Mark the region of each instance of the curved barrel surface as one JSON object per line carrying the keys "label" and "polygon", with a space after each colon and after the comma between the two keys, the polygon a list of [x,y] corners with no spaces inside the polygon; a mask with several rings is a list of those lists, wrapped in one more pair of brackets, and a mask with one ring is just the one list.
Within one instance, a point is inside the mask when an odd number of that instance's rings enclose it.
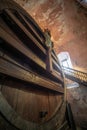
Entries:
{"label": "curved barrel surface", "polygon": [[[65,113],[65,106],[66,106],[63,100],[63,80],[62,75],[60,72],[60,66],[58,62],[58,60],[54,51],[53,48],[48,48],[45,43],[46,38],[43,32],[30,15],[26,13],[24,9],[22,9],[19,5],[12,1],[8,0],[0,0],[0,111],[1,113],[8,122],[16,128],[13,129],[30,130],[51,130],[55,128],[63,122]],[[61,113],[61,119],[60,117],[59,119],[60,115]]]}

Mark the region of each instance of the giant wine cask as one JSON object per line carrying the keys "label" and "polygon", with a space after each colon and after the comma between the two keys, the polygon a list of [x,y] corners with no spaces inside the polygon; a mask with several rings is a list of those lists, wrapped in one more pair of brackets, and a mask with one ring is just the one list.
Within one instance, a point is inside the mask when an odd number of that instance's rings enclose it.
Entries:
{"label": "giant wine cask", "polygon": [[2,123],[0,125],[0,129],[4,128],[5,126],[9,129],[8,130],[12,129],[29,130],[54,130],[61,125],[64,120],[65,114],[65,110],[66,106],[64,102],[64,98],[63,82],[63,78],[60,65],[59,64],[57,57],[52,45],[48,46],[46,44],[46,40],[47,40],[46,36],[43,31],[42,31],[38,25],[27,12],[14,2],[10,0],[0,0],[0,117]]}

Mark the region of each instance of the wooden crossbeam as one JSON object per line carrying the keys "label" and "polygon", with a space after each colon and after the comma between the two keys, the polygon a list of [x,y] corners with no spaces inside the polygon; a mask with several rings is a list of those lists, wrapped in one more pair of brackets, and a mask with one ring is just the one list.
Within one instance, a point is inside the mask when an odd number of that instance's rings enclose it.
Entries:
{"label": "wooden crossbeam", "polygon": [[51,52],[51,48],[49,47],[47,51],[47,55],[46,64],[47,65],[46,68],[49,72],[52,72],[52,61]]}
{"label": "wooden crossbeam", "polygon": [[2,73],[6,75],[8,75],[17,79],[23,80],[23,81],[37,85],[41,86],[41,87],[45,88],[58,92],[63,93],[63,87],[62,89],[61,84],[55,83],[55,82],[44,78],[38,75],[34,74],[34,72],[28,70],[28,71],[20,67],[15,64],[12,63],[1,57],[0,58],[0,73]]}
{"label": "wooden crossbeam", "polygon": [[57,71],[61,72],[60,68],[57,62],[53,59],[52,60],[52,61],[54,64],[54,65],[59,69],[55,71],[59,72]]}
{"label": "wooden crossbeam", "polygon": [[0,28],[0,37],[3,39],[10,45],[14,48],[16,49],[24,55],[26,56],[37,64],[39,64],[42,68],[46,69],[46,64],[38,57],[28,48],[25,46],[23,45],[25,44],[20,43],[7,32],[6,33],[6,29],[5,31],[1,26]]}
{"label": "wooden crossbeam", "polygon": [[11,12],[11,10],[10,12],[7,8],[5,11],[6,15],[7,15],[20,27],[28,37],[32,39],[32,40],[41,50],[45,55],[46,53],[46,51],[43,47],[33,36],[23,25]]}
{"label": "wooden crossbeam", "polygon": [[58,58],[54,55],[53,51],[51,54],[55,61],[58,63]]}
{"label": "wooden crossbeam", "polygon": [[[43,39],[40,37],[36,31],[32,26],[26,19],[23,15],[24,14],[22,14],[18,12],[18,13],[27,25],[35,34],[42,43],[43,43]],[[44,45],[45,45],[45,44],[44,43]]]}

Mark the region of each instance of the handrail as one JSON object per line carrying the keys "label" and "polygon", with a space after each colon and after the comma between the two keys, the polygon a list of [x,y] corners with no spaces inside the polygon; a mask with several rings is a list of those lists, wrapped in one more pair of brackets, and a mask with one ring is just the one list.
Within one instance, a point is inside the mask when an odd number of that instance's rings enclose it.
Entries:
{"label": "handrail", "polygon": [[87,75],[87,73],[74,69],[68,67],[62,66],[63,70],[64,68],[67,69],[71,70],[82,73]]}
{"label": "handrail", "polygon": [[66,78],[67,78],[74,81],[82,84],[86,86],[87,86],[87,73],[79,71],[80,70],[77,70],[63,66],[62,67],[62,68],[66,76]]}

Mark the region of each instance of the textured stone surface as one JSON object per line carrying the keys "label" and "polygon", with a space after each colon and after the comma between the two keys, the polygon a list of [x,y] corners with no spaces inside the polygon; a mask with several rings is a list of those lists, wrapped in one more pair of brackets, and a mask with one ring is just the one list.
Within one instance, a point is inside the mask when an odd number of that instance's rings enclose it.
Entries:
{"label": "textured stone surface", "polygon": [[80,126],[86,128],[87,128],[87,88],[83,86],[81,86],[77,88],[68,89],[68,94],[67,98],[70,103],[71,103],[71,107],[73,111],[74,117],[75,120],[79,127]]}

